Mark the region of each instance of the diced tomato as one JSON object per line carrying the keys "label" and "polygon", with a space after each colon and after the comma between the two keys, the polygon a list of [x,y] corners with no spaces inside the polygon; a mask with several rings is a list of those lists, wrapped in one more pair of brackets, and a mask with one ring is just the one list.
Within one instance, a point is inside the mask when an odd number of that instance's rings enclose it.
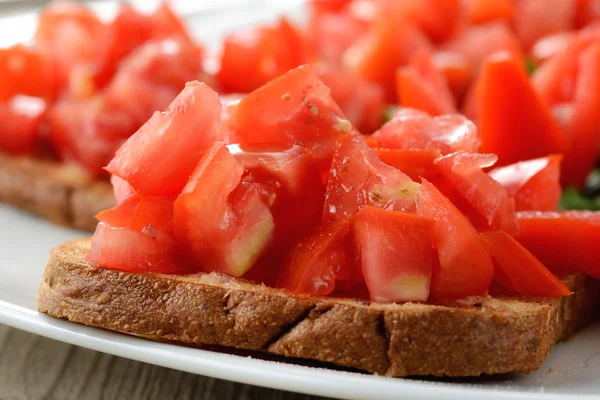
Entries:
{"label": "diced tomato", "polygon": [[576,28],[581,28],[593,22],[598,20],[600,17],[600,1],[596,0],[576,0],[577,8],[576,7],[575,24]]}
{"label": "diced tomato", "polygon": [[444,76],[457,104],[460,103],[470,84],[473,76],[473,68],[470,61],[463,55],[457,52],[447,51],[435,51],[432,55],[431,61],[436,68],[441,71]]}
{"label": "diced tomato", "polygon": [[135,190],[124,180],[115,175],[111,175],[110,181],[113,189],[113,193],[116,201],[119,206],[121,204],[135,193]]}
{"label": "diced tomato", "polygon": [[259,88],[291,69],[311,61],[311,56],[305,40],[301,33],[284,18],[281,18],[278,24],[274,26],[264,26],[230,34],[225,37],[220,70],[217,77],[221,88],[224,92],[247,93]]}
{"label": "diced tomato", "polygon": [[400,149],[374,148],[378,156],[384,163],[400,170],[406,174],[413,180],[418,181],[422,178],[429,180],[436,179],[439,172],[438,168],[434,164],[434,160],[440,157],[441,153],[439,149]]}
{"label": "diced tomato", "polygon": [[567,125],[567,131],[571,140],[571,146],[565,154],[562,166],[562,184],[567,185],[575,185],[583,188],[587,176],[596,164],[600,142],[600,95],[600,42],[590,47],[580,55],[578,66],[579,70],[573,97],[573,113]]}
{"label": "diced tomato", "polygon": [[338,221],[346,219],[353,215],[364,205],[371,205],[385,209],[390,209],[400,211],[414,211],[415,203],[415,195],[420,185],[413,181],[406,175],[400,171],[383,163],[377,156],[374,150],[367,145],[364,138],[358,135],[348,135],[341,142],[334,156],[329,174],[323,217],[324,221]]}
{"label": "diced tomato", "polygon": [[565,51],[573,40],[575,36],[574,32],[569,31],[567,32],[561,32],[545,36],[536,41],[531,50],[531,56],[535,62],[542,63],[555,55]]}
{"label": "diced tomato", "polygon": [[180,192],[188,178],[198,163],[205,149],[214,141],[220,139],[221,133],[220,121],[221,113],[221,104],[217,94],[203,83],[191,82],[185,88],[173,101],[165,113],[156,112],[149,121],[124,143],[106,169],[111,173],[125,179],[139,194],[151,196],[175,196]]}
{"label": "diced tomato", "polygon": [[331,97],[340,107],[347,118],[360,132],[367,133],[371,133],[381,126],[382,117],[384,114],[386,106],[384,96],[384,91],[377,84],[365,80],[357,75],[352,71],[346,69],[333,67],[325,64],[317,64],[314,68],[317,75],[331,91]]}
{"label": "diced tomato", "polygon": [[315,13],[330,12],[340,12],[353,1],[351,0],[330,0],[326,1],[320,0],[309,0],[308,4],[311,11]]}
{"label": "diced tomato", "polygon": [[138,231],[142,231],[146,226],[151,225],[155,228],[165,233],[171,233],[172,229],[173,213],[173,201],[169,199],[157,197],[143,197],[136,194],[134,194],[115,207],[100,213],[95,217],[101,222],[104,222],[113,227],[126,227]]}
{"label": "diced tomato", "polygon": [[411,63],[407,66],[399,68],[396,72],[396,85],[399,102],[402,106],[422,110],[434,116],[456,112],[456,106],[454,98],[445,77],[440,70],[437,69],[432,62],[431,55],[425,52],[419,52],[412,58]]}
{"label": "diced tomato", "polygon": [[329,165],[336,140],[352,130],[352,126],[343,116],[342,112],[330,96],[329,90],[315,74],[310,66],[303,66],[290,71],[243,98],[239,103],[236,114],[236,136],[241,144],[299,144],[305,146],[315,158],[323,162],[325,166]]}
{"label": "diced tomato", "polygon": [[177,243],[167,235],[152,227],[147,227],[141,232],[125,228],[111,227],[104,223],[99,223],[92,238],[91,248],[85,257],[88,261],[106,268],[122,270],[127,272],[175,274],[189,272],[194,272],[177,263]]}
{"label": "diced tomato", "polygon": [[40,132],[39,128],[42,117],[46,109],[46,105],[43,100],[19,95],[11,98],[10,102],[0,102],[0,150],[13,154],[24,154],[33,153],[40,138]]}
{"label": "diced tomato", "polygon": [[497,266],[510,283],[506,285],[518,292],[513,294],[520,294],[526,296],[545,296],[550,297],[567,296],[573,293],[533,255],[524,247],[506,233],[501,231],[488,231],[481,234],[481,235],[495,261]]}
{"label": "diced tomato", "polygon": [[173,224],[175,236],[185,247],[205,271],[221,271],[233,276],[240,276],[250,269],[271,244],[275,227],[273,218],[268,207],[263,201],[257,189],[251,184],[238,186],[245,168],[231,155],[223,143],[214,143],[205,153],[182,192],[175,202]]}
{"label": "diced tomato", "polygon": [[509,23],[514,22],[516,11],[515,2],[511,0],[463,0],[462,2],[466,15],[467,21],[471,24],[480,24],[499,20],[503,20]]}
{"label": "diced tomato", "polygon": [[187,42],[190,45],[195,45],[182,19],[174,13],[168,2],[162,1],[159,6],[151,17],[152,25],[151,38],[161,40],[167,38],[173,38]]}
{"label": "diced tomato", "polygon": [[521,62],[517,59],[504,53],[489,58],[484,65],[479,79],[477,83],[478,125],[482,146],[482,152],[498,154],[500,166],[553,154],[563,153],[568,147],[567,138],[553,119],[548,107],[533,89]]}
{"label": "diced tomato", "polygon": [[557,155],[553,155],[547,157],[520,162],[491,170],[489,175],[503,186],[509,195],[515,199],[515,207],[517,211],[553,211],[557,210],[561,194],[560,177],[560,163],[563,156]]}
{"label": "diced tomato", "polygon": [[106,28],[92,11],[83,5],[73,2],[56,2],[43,9],[39,17],[37,29],[35,36],[35,43],[41,54],[51,63],[53,76],[58,89],[63,88],[66,83],[73,68],[83,65],[89,65],[92,69],[98,55],[98,43],[104,37]]}
{"label": "diced tomato", "polygon": [[480,25],[472,26],[463,31],[447,42],[442,46],[442,50],[455,51],[463,55],[469,59],[476,73],[478,72],[484,60],[489,56],[495,53],[502,52],[508,52],[514,57],[519,60],[523,60],[523,53],[517,38],[510,27],[505,22],[499,21],[489,23]]}
{"label": "diced tomato", "polygon": [[40,54],[38,50],[33,49],[20,45],[16,45],[6,49],[0,49],[0,101],[7,101],[12,97],[19,94],[44,98],[49,99],[53,97],[53,87],[50,67],[46,61]]}
{"label": "diced tomato", "polygon": [[349,224],[347,219],[329,224],[323,224],[311,235],[297,244],[292,251],[290,259],[279,271],[277,286],[288,289],[293,293],[311,295],[328,295],[335,289],[336,280],[345,279],[353,275],[354,259],[351,253],[351,247],[346,244],[346,236],[349,230]]}
{"label": "diced tomato", "polygon": [[439,264],[433,270],[430,294],[439,299],[452,299],[475,295],[482,295],[486,293],[490,285],[493,274],[493,266],[491,258],[478,232],[464,215],[434,186],[424,179],[417,195],[417,211],[419,215],[435,220],[434,233],[434,243],[438,253]]}
{"label": "diced tomato", "polygon": [[344,63],[365,79],[379,84],[386,91],[386,100],[391,103],[396,103],[395,82],[395,73],[397,68],[408,63],[410,59],[418,50],[431,50],[431,44],[423,33],[409,21],[400,23],[391,19],[385,19],[372,26],[370,31],[344,53]]}
{"label": "diced tomato", "polygon": [[458,152],[443,157],[435,161],[444,177],[454,188],[461,197],[475,212],[477,216],[466,210],[462,209],[472,220],[477,227],[486,226],[503,230],[513,235],[519,231],[515,213],[515,204],[513,199],[509,197],[507,191],[496,181],[482,170],[492,166],[498,158],[491,154],[481,154]]}
{"label": "diced tomato", "polygon": [[363,274],[372,301],[400,302],[405,301],[424,301],[428,299],[431,279],[433,261],[435,256],[433,246],[435,221],[418,215],[395,211],[387,211],[376,207],[366,206],[357,213],[353,227],[354,237],[359,250]]}
{"label": "diced tomato", "polygon": [[521,0],[516,2],[515,28],[523,48],[528,49],[540,38],[549,34],[570,30],[574,24],[576,9],[576,0],[554,0],[549,8],[547,0]]}
{"label": "diced tomato", "polygon": [[99,222],[104,223],[112,227],[116,227],[129,228],[131,218],[136,208],[140,202],[141,198],[138,194],[134,193],[131,196],[118,203],[117,206],[100,212],[95,217]]}
{"label": "diced tomato", "polygon": [[553,272],[561,275],[569,273],[581,272],[600,280],[600,261],[596,253],[597,244],[600,239],[600,217],[598,212],[584,211],[567,211],[565,212],[521,212],[517,214],[519,219],[521,230],[516,239],[546,266]]}
{"label": "diced tomato", "polygon": [[470,151],[477,151],[480,143],[475,125],[464,117],[458,114],[438,116],[433,118],[421,111],[403,108],[395,114],[392,119],[385,124],[371,136],[376,139],[381,147],[390,148],[413,149],[440,149],[443,155],[461,150]]}

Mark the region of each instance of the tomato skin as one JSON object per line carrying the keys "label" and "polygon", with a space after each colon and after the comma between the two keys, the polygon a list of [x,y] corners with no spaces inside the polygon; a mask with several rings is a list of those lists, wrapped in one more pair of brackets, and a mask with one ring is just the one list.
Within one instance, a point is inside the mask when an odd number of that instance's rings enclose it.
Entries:
{"label": "tomato skin", "polygon": [[413,181],[419,181],[421,177],[428,180],[437,179],[440,170],[434,165],[434,161],[442,155],[440,149],[400,149],[374,148],[381,161],[393,167],[398,169],[408,175]]}
{"label": "tomato skin", "polygon": [[[484,65],[476,87],[478,110],[478,117],[477,121],[482,145],[481,152],[498,154],[498,165],[502,166],[524,160],[541,157],[551,154],[561,154],[569,147],[567,139],[554,120],[548,107],[534,91],[525,72],[521,63],[516,59],[505,54],[499,54],[488,59]],[[505,115],[512,115],[507,119]]]}
{"label": "tomato skin", "polygon": [[7,101],[15,95],[24,95],[44,98],[45,99],[52,99],[54,89],[52,85],[51,72],[51,68],[38,50],[29,48],[22,45],[16,45],[6,49],[0,49],[0,76],[2,80],[0,87],[0,101]]}
{"label": "tomato skin", "polygon": [[433,271],[430,294],[434,297],[440,299],[455,299],[470,296],[485,294],[490,286],[493,274],[493,266],[491,258],[478,232],[464,215],[433,185],[424,179],[416,198],[417,204],[417,213],[422,216],[436,220],[434,228],[434,244],[438,252],[439,266],[434,267]]}
{"label": "tomato skin", "polygon": [[409,22],[399,23],[389,19],[385,19],[379,23],[373,25],[365,35],[344,53],[343,60],[345,65],[356,71],[358,75],[369,81],[377,83],[386,91],[386,100],[390,103],[397,102],[395,90],[395,72],[398,66],[407,64],[412,56],[419,50],[430,50],[432,46],[428,39],[419,29]]}
{"label": "tomato skin", "polygon": [[547,157],[531,160],[524,161],[491,170],[489,175],[506,189],[508,195],[514,198],[516,211],[556,211],[561,196],[560,171],[561,155],[552,155]]}
{"label": "tomato skin", "polygon": [[359,135],[349,135],[343,138],[335,152],[328,178],[323,217],[323,221],[338,221],[350,218],[364,205],[371,205],[390,210],[405,211],[414,211],[415,205],[415,195],[418,189],[419,185],[402,172],[385,164],[379,160],[375,151],[368,146],[364,138]]}
{"label": "tomato skin", "polygon": [[418,301],[428,300],[433,261],[435,254],[433,247],[435,221],[421,216],[397,211],[387,211],[376,207],[366,206],[357,213],[353,225],[354,239],[358,247],[361,260],[362,270],[370,296],[371,300],[387,302]]}
{"label": "tomato skin", "polygon": [[454,98],[444,75],[436,68],[432,62],[431,54],[424,52],[420,52],[414,55],[409,66],[399,68],[396,72],[396,86],[398,99],[400,104],[406,107],[422,110],[433,116],[456,112],[456,106]]}
{"label": "tomato skin", "polygon": [[521,212],[517,214],[521,228],[520,232],[516,239],[536,257],[551,271],[561,276],[570,273],[581,272],[600,280],[600,263],[595,251],[600,235],[600,217],[598,212],[584,211],[567,211],[565,212]]}
{"label": "tomato skin", "polygon": [[379,146],[386,148],[415,149],[428,149],[433,148],[441,150],[443,155],[462,150],[469,151],[478,151],[480,142],[475,125],[464,117],[457,114],[439,116],[433,118],[421,111],[403,108],[394,115],[391,119],[372,135],[373,139],[378,141]]}
{"label": "tomato skin", "polygon": [[291,252],[290,260],[280,269],[277,282],[277,286],[297,294],[314,295],[328,295],[335,289],[336,280],[347,279],[353,275],[354,261],[351,247],[346,244],[346,236],[349,231],[349,224],[347,219],[329,224],[323,224],[312,234],[298,243]]}
{"label": "tomato skin", "polygon": [[104,223],[99,223],[92,238],[91,248],[85,258],[90,262],[105,268],[114,269],[136,273],[146,273],[179,274],[193,271],[179,263],[177,259],[177,243],[167,235],[150,226],[145,228],[140,232],[125,228],[112,227]]}
{"label": "tomato skin", "polygon": [[[451,184],[464,201],[468,203],[477,214],[477,217],[466,211],[477,228],[482,225],[503,230],[512,235],[518,233],[518,225],[515,213],[515,204],[513,199],[509,197],[507,191],[496,181],[482,170],[484,168],[492,166],[497,159],[494,155],[458,152],[440,158],[435,161],[445,179]],[[484,222],[480,222],[482,218]]]}
{"label": "tomato skin", "polygon": [[526,249],[508,234],[501,231],[488,231],[481,234],[481,235],[489,250],[495,260],[497,266],[509,280],[509,288],[517,292],[512,294],[520,294],[526,296],[537,296],[550,297],[567,296],[573,293],[537,259]]}
{"label": "tomato skin", "polygon": [[[179,193],[210,143],[220,138],[222,132],[220,128],[221,104],[217,94],[204,83],[190,82],[173,101],[166,112],[162,113],[157,112],[132,136],[118,150],[114,158],[106,168],[107,171],[124,179],[140,194],[151,196],[174,196]],[[168,155],[163,152],[164,147],[169,149]],[[187,132],[197,132],[193,136]]]}
{"label": "tomato skin", "polygon": [[317,160],[321,160],[323,165],[328,166],[332,156],[336,140],[348,132],[352,126],[347,126],[347,130],[338,127],[340,122],[344,117],[342,112],[330,96],[329,90],[317,77],[310,66],[301,66],[290,71],[243,98],[239,103],[236,114],[236,136],[240,144],[250,145],[255,144],[303,144]]}
{"label": "tomato skin", "polygon": [[39,129],[41,121],[46,109],[46,104],[39,99],[35,99],[23,96],[16,96],[7,102],[0,102],[0,130],[0,150],[15,155],[29,154],[33,153],[39,141]]}

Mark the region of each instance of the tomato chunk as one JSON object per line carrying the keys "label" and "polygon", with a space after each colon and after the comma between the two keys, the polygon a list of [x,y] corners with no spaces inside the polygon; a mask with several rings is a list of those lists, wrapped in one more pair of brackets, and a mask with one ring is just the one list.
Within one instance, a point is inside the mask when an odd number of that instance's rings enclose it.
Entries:
{"label": "tomato chunk", "polygon": [[509,195],[515,199],[515,207],[517,211],[553,211],[557,210],[561,194],[560,177],[560,163],[562,156],[558,155],[553,155],[547,157],[520,162],[491,170],[489,175],[503,186]]}
{"label": "tomato chunk", "polygon": [[372,301],[424,301],[428,299],[431,279],[433,261],[435,256],[433,246],[435,221],[418,215],[395,211],[387,211],[376,207],[366,206],[358,212],[354,221],[353,230],[356,243],[360,250],[360,255],[362,271]]}
{"label": "tomato chunk", "polygon": [[46,108],[45,102],[40,99],[23,96],[14,96],[9,102],[4,103],[0,102],[0,135],[0,150],[13,154],[29,154],[33,152],[40,138],[39,131],[39,126]]}
{"label": "tomato chunk", "polygon": [[129,198],[134,194],[135,194],[135,190],[124,180],[113,174],[110,179],[111,184],[113,189],[113,194],[118,205],[122,203]]}
{"label": "tomato chunk", "polygon": [[514,288],[518,294],[526,296],[546,296],[550,297],[567,296],[573,293],[537,259],[524,247],[506,233],[501,231],[488,231],[481,234],[481,235],[495,261],[497,266],[510,281],[509,287]]}
{"label": "tomato chunk", "polygon": [[433,118],[421,111],[410,109],[401,109],[391,119],[371,136],[376,139],[381,147],[388,148],[413,149],[440,149],[443,155],[461,150],[470,151],[477,151],[480,143],[475,125],[464,117],[457,114],[439,116]]}
{"label": "tomato chunk", "polygon": [[138,231],[142,231],[146,226],[151,225],[157,229],[165,233],[171,233],[173,217],[173,201],[169,199],[157,197],[144,197],[134,194],[120,204],[113,208],[99,213],[96,217],[100,222],[104,222],[113,227],[126,227]]}
{"label": "tomato chunk", "polygon": [[179,274],[191,271],[177,262],[177,243],[167,235],[150,226],[145,228],[140,232],[125,228],[110,227],[104,223],[99,223],[92,238],[91,248],[86,256],[87,260],[102,267],[130,272],[148,273]]}
{"label": "tomato chunk", "polygon": [[497,20],[503,20],[507,22],[513,22],[514,20],[516,11],[515,4],[512,0],[467,0],[462,2],[465,8],[467,20],[472,24],[480,24]]}
{"label": "tomato chunk", "polygon": [[439,173],[439,169],[434,165],[434,161],[442,155],[439,149],[399,149],[375,148],[376,153],[383,162],[398,169],[406,174],[413,180],[418,181],[423,177],[429,180],[436,179]]}
{"label": "tomato chunk", "polygon": [[313,234],[298,243],[291,252],[290,261],[283,266],[279,272],[277,286],[287,289],[294,293],[312,295],[328,295],[335,289],[336,280],[347,279],[353,275],[354,261],[351,251],[351,247],[347,245],[346,240],[350,225],[346,219],[335,223],[321,225]]}
{"label": "tomato chunk", "polygon": [[174,232],[178,241],[184,245],[194,259],[207,271],[221,271],[233,276],[240,276],[250,269],[271,243],[275,226],[268,206],[264,204],[258,191],[253,185],[239,185],[245,169],[229,152],[223,143],[214,143],[205,153],[174,205]]}
{"label": "tomato chunk", "polygon": [[439,265],[433,269],[431,288],[431,295],[440,299],[453,299],[475,295],[482,295],[486,293],[490,285],[493,274],[493,265],[490,255],[477,231],[465,216],[434,186],[424,179],[416,198],[418,215],[436,220],[434,228],[434,245],[438,252]]}
{"label": "tomato chunk", "polygon": [[210,143],[218,139],[221,134],[220,126],[221,106],[218,95],[203,83],[191,82],[185,88],[164,113],[156,112],[149,121],[124,143],[106,169],[111,173],[124,179],[140,194],[152,196],[173,196],[179,193]]}
{"label": "tomato chunk", "polygon": [[22,45],[16,45],[7,49],[0,49],[0,101],[6,101],[18,94],[38,97],[49,99],[53,97],[53,87],[50,73],[51,73],[49,65],[37,50],[26,47]]}
{"label": "tomato chunk", "polygon": [[[477,83],[478,125],[482,146],[482,152],[497,154],[499,166],[548,155],[563,153],[568,147],[567,138],[553,119],[548,107],[534,91],[524,70],[522,64],[516,59],[505,54],[499,54],[487,60],[483,67],[480,77]],[[507,114],[512,117],[506,119]]]}
{"label": "tomato chunk", "polygon": [[301,144],[311,151],[314,157],[323,161],[323,165],[329,165],[336,140],[352,129],[351,124],[344,119],[342,112],[330,96],[329,90],[317,77],[310,66],[301,66],[272,81],[243,98],[239,103],[236,113],[236,136],[241,144]]}
{"label": "tomato chunk", "polygon": [[[478,154],[462,152],[458,152],[439,158],[436,162],[443,176],[457,191],[463,200],[467,202],[478,215],[477,217],[465,210],[476,226],[486,225],[497,229],[501,229],[513,235],[519,231],[515,213],[515,204],[513,199],[509,197],[507,191],[496,181],[481,169],[492,166],[497,159],[493,154]],[[486,221],[481,224],[480,219]]]}
{"label": "tomato chunk", "polygon": [[432,54],[432,63],[444,76],[457,104],[460,104],[473,78],[473,67],[469,59],[462,54],[454,51],[437,51]]}
{"label": "tomato chunk", "polygon": [[445,77],[440,70],[437,69],[432,62],[431,55],[425,52],[419,52],[412,58],[411,63],[407,66],[400,68],[396,71],[396,85],[398,98],[400,104],[406,107],[422,110],[434,116],[456,112],[456,106],[454,98]]}
{"label": "tomato chunk", "polygon": [[516,2],[515,29],[522,45],[524,49],[530,49],[536,41],[538,39],[549,34],[570,30],[573,26],[576,9],[576,0],[554,0],[551,8],[546,0],[521,0]]}
{"label": "tomato chunk", "polygon": [[578,272],[600,279],[600,261],[596,254],[597,243],[600,238],[600,213],[588,211],[567,211],[565,212],[521,212],[517,214],[519,219],[521,230],[516,239],[546,266],[551,271],[560,275]]}

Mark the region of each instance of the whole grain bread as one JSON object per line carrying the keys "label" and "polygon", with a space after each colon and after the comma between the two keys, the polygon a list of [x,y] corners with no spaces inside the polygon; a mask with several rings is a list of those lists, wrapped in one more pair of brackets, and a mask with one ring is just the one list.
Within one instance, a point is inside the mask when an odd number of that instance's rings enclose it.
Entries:
{"label": "whole grain bread", "polygon": [[103,210],[114,206],[114,199],[111,185],[107,182],[92,179],[76,167],[51,161],[47,161],[23,157],[16,157],[0,153],[0,201],[10,204],[43,217],[55,223],[79,229],[91,231],[95,229],[97,221],[93,216]]}
{"label": "whole grain bread", "polygon": [[567,298],[473,298],[443,305],[429,305],[416,303],[388,304],[322,297],[297,297],[283,291],[214,273],[183,276],[129,273],[97,267],[84,260],[91,241],[84,239],[69,242],[54,249],[46,267],[37,302],[38,310],[49,315],[92,326],[109,329],[157,340],[166,340],[199,345],[217,345],[289,357],[309,359],[394,377],[415,375],[472,376],[518,371],[528,373],[539,368],[557,341],[565,338],[590,320],[599,298],[600,284],[581,275],[571,275],[564,280],[576,294]]}

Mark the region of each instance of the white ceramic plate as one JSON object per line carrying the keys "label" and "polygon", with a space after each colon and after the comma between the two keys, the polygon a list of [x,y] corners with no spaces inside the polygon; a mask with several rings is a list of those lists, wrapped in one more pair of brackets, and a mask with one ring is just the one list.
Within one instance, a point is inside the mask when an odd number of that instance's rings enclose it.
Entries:
{"label": "white ceramic plate", "polygon": [[[87,327],[48,317],[37,312],[35,306],[37,291],[49,250],[54,246],[83,234],[79,232],[57,227],[8,207],[0,205],[0,322],[41,335],[80,346],[136,360],[208,376],[250,384],[329,397],[351,399],[419,399],[423,400],[516,399],[596,399],[600,398],[600,324],[590,327],[566,343],[557,345],[551,357],[539,371],[529,376],[516,374],[465,380],[440,382],[431,380],[394,379],[287,364],[155,342],[99,329]],[[237,11],[224,12],[213,9],[188,14],[188,20],[195,34],[214,48],[226,30],[255,21],[272,19],[277,11],[276,1],[237,1],[240,5]],[[26,39],[33,29],[24,23],[29,17],[10,23],[0,17],[0,39],[8,29],[20,40]]]}

